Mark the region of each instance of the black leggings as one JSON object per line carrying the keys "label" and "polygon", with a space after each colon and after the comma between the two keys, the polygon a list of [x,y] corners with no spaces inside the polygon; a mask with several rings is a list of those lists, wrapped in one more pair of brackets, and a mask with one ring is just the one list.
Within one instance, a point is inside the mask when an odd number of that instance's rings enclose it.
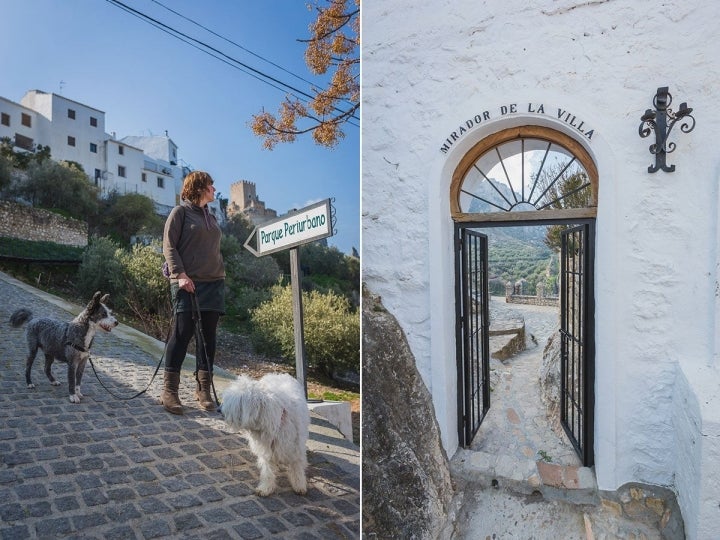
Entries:
{"label": "black leggings", "polygon": [[[195,323],[192,312],[178,312],[175,317],[175,324],[167,343],[165,371],[174,372],[180,372],[186,355],[189,343],[195,334]],[[220,312],[214,311],[201,311],[202,330],[207,356],[207,361],[200,345],[196,339],[196,353],[197,369],[212,372],[216,347],[216,331],[220,316]]]}

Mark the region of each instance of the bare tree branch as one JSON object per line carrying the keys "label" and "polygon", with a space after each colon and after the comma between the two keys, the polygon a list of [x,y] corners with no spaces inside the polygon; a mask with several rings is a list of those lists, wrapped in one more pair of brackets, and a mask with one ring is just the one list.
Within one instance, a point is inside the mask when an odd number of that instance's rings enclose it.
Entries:
{"label": "bare tree branch", "polygon": [[310,39],[300,41],[309,44],[304,57],[309,69],[316,74],[324,74],[332,67],[333,73],[325,89],[313,88],[314,97],[306,105],[288,96],[280,105],[279,110],[275,115],[264,111],[253,116],[250,129],[263,140],[263,146],[271,151],[278,142],[295,142],[296,136],[311,133],[316,143],[331,148],[337,145],[345,136],[342,127],[347,123],[357,119],[356,113],[359,109],[359,74],[356,69],[359,64],[359,8],[359,0],[314,0],[317,18],[310,28],[312,34]]}

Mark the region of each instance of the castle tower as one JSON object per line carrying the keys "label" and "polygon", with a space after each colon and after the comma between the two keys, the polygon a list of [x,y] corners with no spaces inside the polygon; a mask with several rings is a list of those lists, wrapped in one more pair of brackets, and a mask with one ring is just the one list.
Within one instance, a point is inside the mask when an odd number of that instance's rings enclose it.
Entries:
{"label": "castle tower", "polygon": [[241,209],[251,206],[251,202],[257,199],[256,188],[256,184],[245,180],[241,180],[230,185],[230,200],[234,203]]}
{"label": "castle tower", "polygon": [[227,210],[228,218],[237,213],[243,213],[252,223],[257,224],[261,223],[277,216],[276,211],[266,208],[264,202],[259,199],[256,190],[256,183],[244,180],[241,180],[230,185],[230,198]]}

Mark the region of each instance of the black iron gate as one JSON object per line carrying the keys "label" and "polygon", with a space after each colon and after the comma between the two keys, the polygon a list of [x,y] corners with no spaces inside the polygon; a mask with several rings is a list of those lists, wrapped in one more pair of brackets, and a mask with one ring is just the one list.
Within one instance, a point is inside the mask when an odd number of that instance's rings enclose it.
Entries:
{"label": "black iron gate", "polygon": [[490,406],[489,373],[489,343],[488,332],[489,328],[488,265],[488,247],[487,236],[467,229],[457,229],[457,242],[458,270],[460,274],[455,282],[459,284],[456,291],[459,313],[457,325],[458,369],[458,425],[460,446],[469,446]]}
{"label": "black iron gate", "polygon": [[593,223],[588,223],[566,229],[562,233],[561,264],[561,389],[561,423],[585,466],[593,466],[594,382],[593,274],[593,240],[594,236]]}

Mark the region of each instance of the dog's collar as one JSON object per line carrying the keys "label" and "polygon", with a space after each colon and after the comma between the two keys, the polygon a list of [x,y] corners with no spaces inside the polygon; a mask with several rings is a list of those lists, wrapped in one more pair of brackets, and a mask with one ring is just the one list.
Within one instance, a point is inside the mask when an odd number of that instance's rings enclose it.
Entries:
{"label": "dog's collar", "polygon": [[66,345],[73,347],[75,349],[80,352],[87,352],[89,351],[85,348],[72,342],[68,341],[67,343],[66,341]]}

